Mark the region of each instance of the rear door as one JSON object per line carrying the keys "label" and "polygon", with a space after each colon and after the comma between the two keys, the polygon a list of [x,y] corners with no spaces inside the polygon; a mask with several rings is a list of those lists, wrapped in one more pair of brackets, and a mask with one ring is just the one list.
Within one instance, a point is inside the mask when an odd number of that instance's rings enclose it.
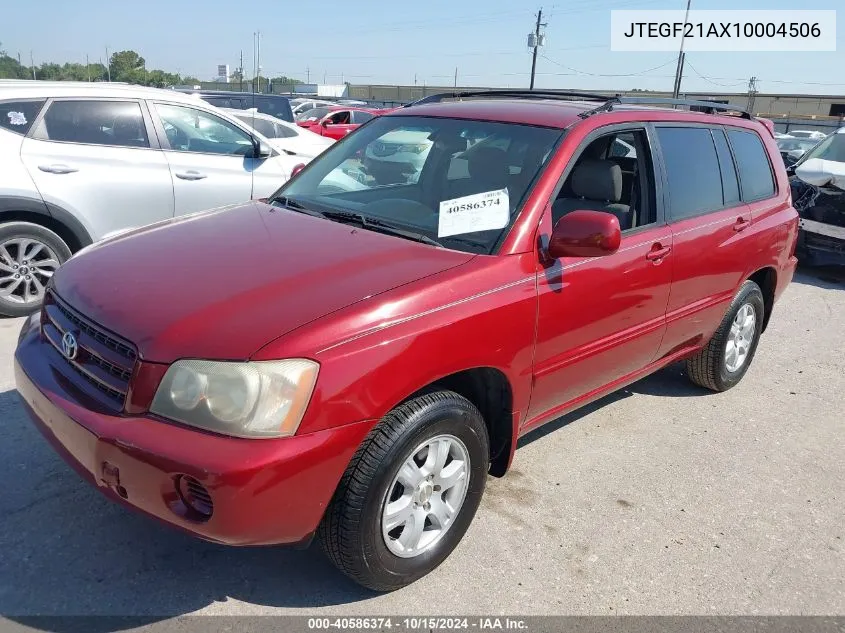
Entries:
{"label": "rear door", "polygon": [[164,153],[171,172],[176,216],[250,200],[253,192],[253,172],[263,167],[263,161],[253,158],[254,148],[252,138],[245,130],[207,111],[182,104],[153,102],[150,108],[162,142]]}
{"label": "rear door", "polygon": [[83,222],[93,239],[98,240],[126,229],[141,226],[172,217],[174,213],[173,187],[167,161],[152,130],[150,118],[143,101],[126,99],[52,99],[21,146],[21,157],[44,200],[73,214]]}
{"label": "rear door", "polygon": [[734,159],[724,131],[720,126],[699,126],[692,124],[661,124],[656,127],[668,200],[668,218],[674,234],[673,257],[673,281],[667,311],[667,331],[660,351],[661,355],[707,340],[713,334],[724,315],[738,285],[746,273],[746,263],[749,259],[748,237],[752,219],[748,205],[742,202]]}

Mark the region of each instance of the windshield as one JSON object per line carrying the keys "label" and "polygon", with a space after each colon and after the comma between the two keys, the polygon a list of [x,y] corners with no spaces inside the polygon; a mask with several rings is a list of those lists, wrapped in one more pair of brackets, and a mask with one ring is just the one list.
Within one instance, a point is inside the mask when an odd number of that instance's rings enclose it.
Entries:
{"label": "windshield", "polygon": [[798,150],[801,151],[806,151],[814,147],[819,142],[818,139],[794,138],[781,138],[776,141],[778,147],[781,152],[786,152]]}
{"label": "windshield", "polygon": [[335,217],[352,214],[370,221],[415,234],[420,240],[467,252],[492,254],[518,214],[528,192],[563,135],[562,130],[517,124],[408,116],[388,116],[377,118],[331,147],[276,193],[272,201]]}
{"label": "windshield", "polygon": [[845,133],[838,132],[830,135],[819,143],[804,155],[802,163],[806,163],[807,161],[815,158],[825,160],[839,162],[845,162]]}
{"label": "windshield", "polygon": [[319,120],[329,113],[329,108],[313,108],[300,113],[296,117],[297,121]]}

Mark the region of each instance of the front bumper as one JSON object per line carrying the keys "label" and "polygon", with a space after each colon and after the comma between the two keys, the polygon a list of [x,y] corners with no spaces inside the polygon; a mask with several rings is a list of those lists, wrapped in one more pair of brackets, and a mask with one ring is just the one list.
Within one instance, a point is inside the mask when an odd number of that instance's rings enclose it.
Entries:
{"label": "front bumper", "polygon": [[[144,416],[126,416],[94,411],[77,403],[64,385],[68,380],[50,364],[62,359],[54,349],[41,342],[36,328],[22,337],[15,355],[16,387],[34,424],[61,455],[84,478],[110,498],[203,539],[231,545],[289,544],[307,542],[317,527],[351,456],[375,422],[364,421],[305,435],[269,440],[230,438],[191,429]],[[213,503],[213,512],[207,519],[191,513],[176,489],[180,476],[190,476],[204,485]]]}
{"label": "front bumper", "polygon": [[830,265],[845,265],[845,227],[829,224],[802,217],[799,221],[799,233],[797,251],[804,262],[813,265],[821,266]]}

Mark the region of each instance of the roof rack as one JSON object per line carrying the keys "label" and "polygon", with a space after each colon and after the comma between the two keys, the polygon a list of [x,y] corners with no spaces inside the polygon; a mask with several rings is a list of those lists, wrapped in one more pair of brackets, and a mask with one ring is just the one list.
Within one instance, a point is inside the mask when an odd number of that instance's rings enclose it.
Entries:
{"label": "roof rack", "polygon": [[470,97],[493,98],[508,97],[513,98],[574,100],[603,102],[598,107],[579,113],[580,118],[586,118],[594,114],[611,111],[614,105],[628,104],[633,105],[666,105],[694,107],[707,114],[714,114],[718,112],[735,112],[743,118],[749,119],[754,118],[748,111],[733,105],[706,101],[679,99],[668,97],[631,97],[618,94],[612,96],[595,93],[560,90],[528,90],[507,89],[503,90],[485,90],[447,92],[430,95],[409,104],[404,107],[440,102],[447,99],[458,99]]}
{"label": "roof rack", "polygon": [[487,90],[454,91],[430,95],[408,104],[406,107],[431,103],[436,103],[448,99],[458,99],[472,97],[483,97],[498,98],[502,97],[521,98],[543,98],[569,100],[606,101],[614,97],[597,93],[557,90],[531,90],[509,89],[493,89]]}

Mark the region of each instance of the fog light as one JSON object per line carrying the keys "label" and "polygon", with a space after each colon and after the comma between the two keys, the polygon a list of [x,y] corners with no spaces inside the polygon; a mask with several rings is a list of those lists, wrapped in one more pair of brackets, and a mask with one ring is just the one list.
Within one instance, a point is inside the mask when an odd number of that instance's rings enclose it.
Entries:
{"label": "fog light", "polygon": [[213,502],[209,491],[197,480],[190,476],[180,475],[176,483],[176,487],[179,495],[185,506],[197,515],[196,518],[200,520],[208,520],[211,516],[213,512]]}

